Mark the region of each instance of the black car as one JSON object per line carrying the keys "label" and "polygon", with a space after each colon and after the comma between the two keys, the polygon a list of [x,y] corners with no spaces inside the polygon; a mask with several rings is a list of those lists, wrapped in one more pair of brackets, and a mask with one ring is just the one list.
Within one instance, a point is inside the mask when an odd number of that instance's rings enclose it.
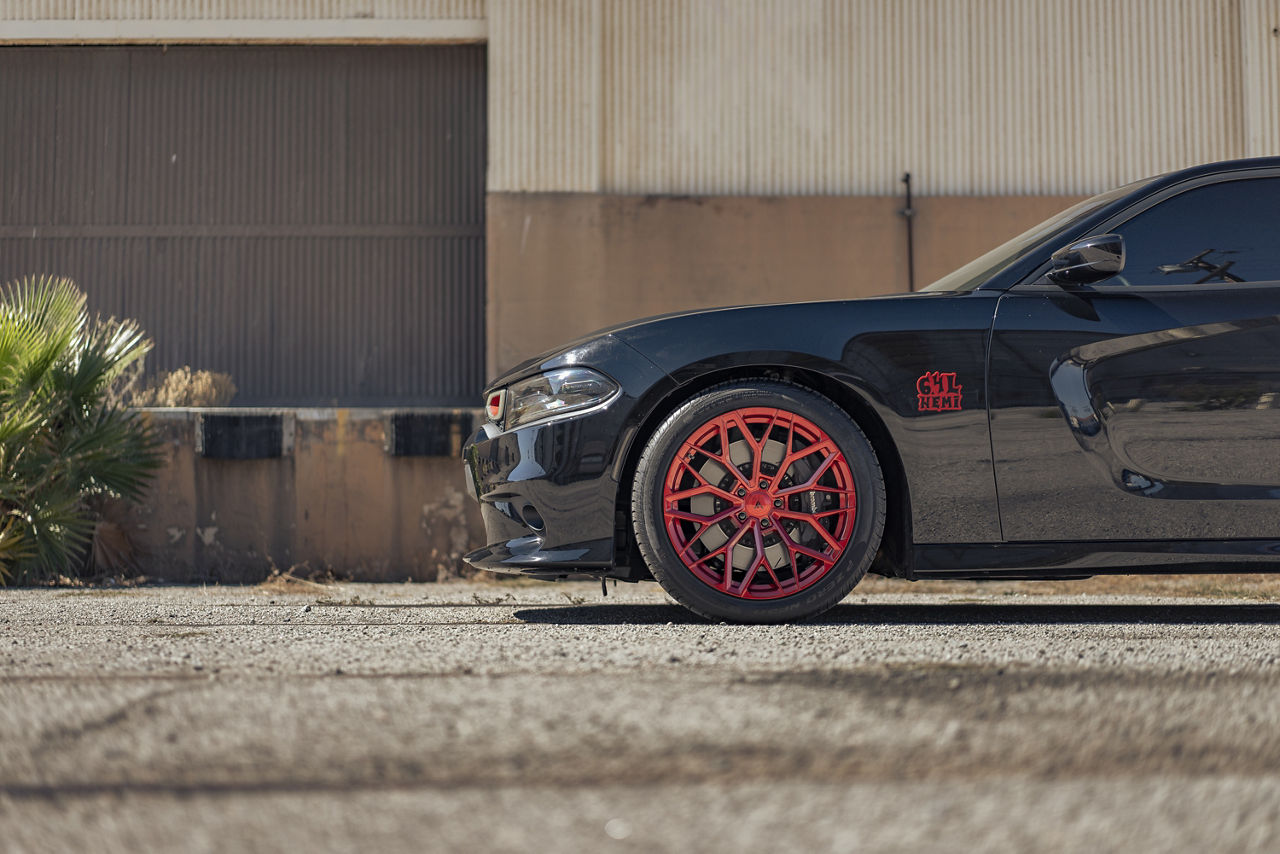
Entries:
{"label": "black car", "polygon": [[675,599],[708,618],[752,622],[782,621],[817,614],[845,597],[867,571],[904,578],[1082,578],[1101,573],[1280,571],[1280,157],[1211,164],[1136,182],[1084,201],[966,265],[921,292],[869,299],[736,307],[676,314],[623,324],[528,361],[494,381],[485,397],[489,420],[464,449],[469,484],[481,503],[489,544],[466,557],[474,567],[551,579],[580,574],[634,581],[654,577]]}

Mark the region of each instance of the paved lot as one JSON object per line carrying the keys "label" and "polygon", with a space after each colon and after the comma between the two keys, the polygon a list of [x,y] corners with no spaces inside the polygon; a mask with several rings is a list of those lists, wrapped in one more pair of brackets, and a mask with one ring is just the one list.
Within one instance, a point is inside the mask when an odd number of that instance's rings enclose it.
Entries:
{"label": "paved lot", "polygon": [[103,590],[0,590],[0,851],[277,850],[283,847],[401,851],[900,850],[1275,850],[1280,844],[1280,610],[1274,585],[1152,588],[1161,595],[1119,595],[1109,586],[917,585],[871,582],[820,623],[765,628],[708,624],[671,605],[656,585],[619,586],[603,601],[598,586],[478,583]]}

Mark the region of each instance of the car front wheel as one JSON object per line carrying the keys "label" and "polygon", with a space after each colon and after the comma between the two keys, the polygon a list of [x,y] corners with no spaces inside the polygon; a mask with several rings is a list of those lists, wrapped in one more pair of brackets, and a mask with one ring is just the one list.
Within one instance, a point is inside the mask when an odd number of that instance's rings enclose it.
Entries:
{"label": "car front wheel", "polygon": [[867,438],[846,413],[825,397],[800,387],[775,381],[742,381],[714,387],[683,404],[660,425],[646,445],[635,473],[632,501],[636,542],[653,575],[669,594],[690,609],[711,619],[757,623],[786,621],[819,614],[843,599],[865,574],[879,546],[885,519],[885,488],[876,455]]}

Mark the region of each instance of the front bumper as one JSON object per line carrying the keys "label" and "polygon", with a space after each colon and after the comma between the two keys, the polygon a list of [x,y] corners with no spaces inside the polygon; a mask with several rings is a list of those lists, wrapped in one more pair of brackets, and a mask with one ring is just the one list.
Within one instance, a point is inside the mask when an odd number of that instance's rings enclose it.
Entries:
{"label": "front bumper", "polygon": [[489,570],[556,577],[575,572],[606,573],[614,564],[614,509],[618,485],[607,465],[614,455],[606,425],[616,419],[606,408],[577,416],[502,432],[490,423],[474,435],[463,450],[469,489],[479,502],[489,544],[464,556],[472,566]]}
{"label": "front bumper", "polygon": [[[479,569],[557,579],[577,574],[633,579],[633,571],[615,560],[619,524],[616,515],[621,460],[638,426],[636,389],[647,391],[667,376],[625,344],[605,336],[592,344],[593,365],[618,380],[622,392],[602,406],[506,431],[488,422],[464,446],[463,458],[469,493],[479,501],[488,544],[467,554],[464,559]],[[544,369],[561,366],[552,361],[540,366]]]}

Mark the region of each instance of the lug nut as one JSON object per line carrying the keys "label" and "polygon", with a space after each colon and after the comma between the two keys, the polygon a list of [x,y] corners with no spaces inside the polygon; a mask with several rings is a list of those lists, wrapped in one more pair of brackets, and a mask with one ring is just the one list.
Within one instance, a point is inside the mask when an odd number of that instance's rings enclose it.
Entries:
{"label": "lug nut", "polygon": [[736,492],[739,497],[743,497],[746,495],[746,491],[744,487],[739,487]]}
{"label": "lug nut", "polygon": [[759,482],[759,488],[764,489],[768,489],[768,481],[762,478]]}
{"label": "lug nut", "polygon": [[773,503],[775,508],[781,508],[783,505],[782,499],[776,498]]}
{"label": "lug nut", "polygon": [[769,519],[765,518],[767,519],[763,519],[761,523],[762,527],[766,528],[770,527],[771,523]]}
{"label": "lug nut", "polygon": [[744,512],[738,512],[737,515],[738,520],[743,521],[747,518],[747,514]]}

